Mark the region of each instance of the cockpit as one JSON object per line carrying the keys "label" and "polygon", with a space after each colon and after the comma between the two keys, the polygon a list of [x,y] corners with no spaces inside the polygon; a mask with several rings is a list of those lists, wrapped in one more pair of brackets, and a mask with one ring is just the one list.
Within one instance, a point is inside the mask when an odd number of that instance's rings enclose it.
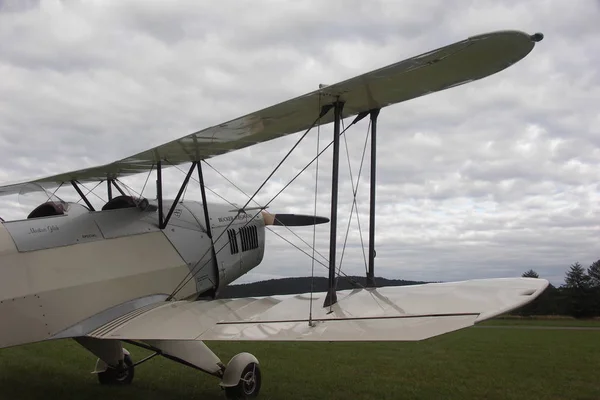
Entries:
{"label": "cockpit", "polygon": [[47,201],[34,208],[27,216],[27,219],[31,219],[69,215],[77,215],[89,212],[90,210],[84,205],[74,202],[52,201]]}
{"label": "cockpit", "polygon": [[[26,214],[26,219],[31,219],[71,215],[77,215],[95,210],[79,202],[65,201],[37,184],[31,184],[21,190],[18,200],[20,207]],[[149,203],[147,199],[134,197],[129,195],[121,195],[112,198],[101,207],[102,211],[132,208],[138,208],[144,211],[156,211],[157,207]],[[97,207],[95,211],[101,211]],[[1,218],[0,222],[5,222]]]}
{"label": "cockpit", "polygon": [[62,203],[49,201],[40,205],[33,210],[27,217],[27,219],[38,218],[52,216],[64,215],[65,211],[65,208]]}
{"label": "cockpit", "polygon": [[138,203],[134,199],[132,196],[122,195],[113,198],[106,203],[102,208],[102,211],[126,208],[137,207]]}

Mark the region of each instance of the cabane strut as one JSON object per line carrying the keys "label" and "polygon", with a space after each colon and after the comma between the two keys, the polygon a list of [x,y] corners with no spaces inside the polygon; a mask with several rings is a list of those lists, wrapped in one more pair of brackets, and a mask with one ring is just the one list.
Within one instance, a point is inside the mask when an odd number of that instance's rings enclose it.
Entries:
{"label": "cabane strut", "polygon": [[95,211],[94,207],[92,205],[84,194],[79,187],[76,181],[72,179],[71,183],[81,198],[85,203],[90,211]]}

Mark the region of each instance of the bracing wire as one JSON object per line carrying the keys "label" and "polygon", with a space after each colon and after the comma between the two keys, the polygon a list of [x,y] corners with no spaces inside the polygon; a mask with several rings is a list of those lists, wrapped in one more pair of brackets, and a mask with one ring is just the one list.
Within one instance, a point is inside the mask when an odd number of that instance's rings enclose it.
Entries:
{"label": "bracing wire", "polygon": [[300,143],[312,129],[322,117],[324,114],[322,111],[319,115],[311,125],[282,159],[268,176],[259,187],[246,203],[242,209],[245,209],[258,193],[275,173]]}
{"label": "bracing wire", "polygon": [[[269,205],[271,203],[301,175],[313,162],[317,160],[319,156],[323,154],[333,143],[333,139],[324,149],[320,151],[318,155],[316,156],[301,170],[285,185],[284,186],[265,206],[265,207]],[[340,134],[341,136],[351,125],[350,126],[343,130]]]}
{"label": "bracing wire", "polygon": [[[299,172],[269,201],[261,208],[266,208],[271,203],[296,179],[324,152],[333,144],[333,140]],[[200,262],[200,260],[180,282],[168,298],[171,299],[197,274],[196,268]],[[348,129],[367,115],[367,113],[359,113],[349,125],[340,132],[340,136]],[[235,217],[225,228],[219,236],[213,240],[213,244],[218,241],[232,224],[235,219]],[[306,136],[306,134],[316,123],[331,107],[325,110],[325,106],[322,110],[320,115],[317,119],[302,137]],[[260,210],[246,221],[243,227],[245,227],[263,210]],[[222,247],[214,252],[215,256],[227,246],[230,242],[226,241]],[[343,274],[351,283],[364,288],[360,283],[354,281],[345,274]],[[245,208],[250,202],[256,194],[256,192],[246,204]],[[210,249],[199,259],[202,260],[210,250]],[[202,269],[210,260],[209,258],[202,266]],[[280,162],[276,169],[279,168],[282,163]],[[290,155],[289,151],[285,158]],[[242,208],[237,215],[243,210]],[[274,172],[269,175],[272,176]]]}
{"label": "bracing wire", "polygon": [[123,185],[124,188],[131,193],[131,192],[135,193],[138,197],[142,197],[140,193],[136,191],[132,188],[117,178],[116,177],[115,181],[122,185]]}
{"label": "bracing wire", "polygon": [[[268,202],[262,207],[266,208],[271,203],[297,178],[322,154],[334,143],[332,139],[327,146],[300,171]],[[171,294],[168,298],[173,298],[195,275],[197,273],[196,268],[198,264],[196,264],[177,286],[175,290]],[[340,132],[340,136],[344,133],[361,118],[360,113],[351,124]],[[212,241],[213,243],[217,242],[220,237],[222,237],[226,230],[230,227],[234,220],[232,220],[218,237]],[[221,248],[215,251],[215,256],[226,247],[230,243],[226,241]],[[261,211],[258,211],[252,218],[248,219],[244,227],[248,225]],[[211,260],[207,260],[198,271],[202,269]],[[359,283],[355,282],[348,278],[350,282],[362,287]],[[205,257],[208,251],[199,259],[201,260]],[[347,277],[344,273],[343,275]]]}
{"label": "bracing wire", "polygon": [[143,193],[148,182],[150,176],[154,168],[154,162],[151,167],[151,168],[148,173],[144,184],[141,191],[140,196],[141,197],[143,197]]}
{"label": "bracing wire", "polygon": [[[92,189],[88,189],[86,186],[81,183],[77,183],[81,186],[86,190],[87,190],[87,193],[85,193],[85,196],[87,196],[90,194],[92,194],[102,201],[105,201],[100,196],[93,192],[103,181],[99,181]],[[84,199],[80,198],[77,202],[78,203]]]}
{"label": "bracing wire", "polygon": [[[311,255],[301,248],[293,243],[283,236],[271,228],[266,228],[271,232],[307,256],[312,258]],[[340,270],[340,274],[345,278],[352,284],[363,289],[366,289],[363,285],[353,279],[348,275]],[[328,270],[329,266],[321,261],[317,260],[313,258],[315,262],[322,266]]]}
{"label": "bracing wire", "polygon": [[[262,207],[266,208],[270,204],[297,178],[322,154],[334,143],[332,139],[327,146],[300,171],[268,202]],[[198,265],[197,263],[186,276],[182,280],[168,298],[173,298],[195,275],[197,273],[196,268]],[[212,242],[216,243],[220,237],[222,237],[225,232],[231,225],[233,221],[230,222],[219,236]],[[342,134],[359,120],[361,116],[357,116],[355,120],[347,127],[339,134]],[[245,227],[261,212],[260,210],[252,216],[244,226]],[[215,255],[224,249],[230,242],[225,242],[223,246],[215,251]],[[358,283],[348,278],[350,282],[359,286],[364,287]],[[202,269],[211,260],[207,260],[198,271]],[[199,259],[201,260],[205,257],[208,251]],[[343,274],[342,275],[347,277],[347,275]]]}
{"label": "bracing wire", "polygon": [[[229,183],[243,195],[249,198],[250,196],[243,190],[230,180],[223,174],[214,167],[205,161],[203,162],[207,165]],[[312,246],[308,243],[300,236],[286,225],[282,225],[286,229],[307,246],[311,249],[315,251],[314,245]],[[323,258],[323,259],[327,261],[327,259],[324,255],[317,251],[316,250],[316,254]],[[260,203],[254,199],[252,200],[257,206],[262,207]],[[234,207],[237,207],[231,203],[228,203]],[[320,126],[316,129],[320,130]],[[315,211],[315,217],[316,215],[316,209]],[[318,160],[317,163],[318,165]]]}
{"label": "bracing wire", "polygon": [[[228,178],[209,163],[205,160],[201,160],[220,176],[236,189],[246,196],[246,197],[250,198],[251,197],[247,194],[233,182]],[[257,201],[253,199],[254,202],[258,205],[260,205]]]}
{"label": "bracing wire", "polygon": [[368,272],[367,256],[366,255],[365,248],[360,221],[360,214],[358,209],[359,207],[358,203],[356,199],[356,193],[358,190],[358,186],[360,179],[364,162],[364,157],[366,153],[367,143],[368,145],[368,139],[370,135],[371,122],[370,120],[367,129],[367,133],[365,137],[365,141],[363,149],[363,155],[361,159],[361,163],[359,169],[357,181],[357,186],[356,190],[354,194],[354,201],[356,205],[357,213],[357,222],[359,230],[359,234],[365,267],[365,272]]}
{"label": "bracing wire", "polygon": [[[205,189],[209,191],[216,196],[227,203],[234,208],[237,208],[238,206],[231,202],[227,199],[219,194],[208,186],[204,185]],[[170,164],[184,174],[186,174],[186,172],[177,165],[175,164]],[[199,184],[199,180],[193,176],[191,176],[190,179]]]}
{"label": "bracing wire", "polygon": [[[305,137],[319,121],[331,108],[331,107],[322,110],[310,126],[286,154],[273,170],[249,199],[241,209],[239,209],[236,215],[221,232],[216,239],[213,239],[213,244],[219,240],[225,233],[237,218],[245,209],[259,192],[285,161]],[[187,284],[190,280],[194,278],[195,272],[195,266],[180,282],[169,296],[170,299]],[[244,227],[248,225],[262,210],[259,210],[252,218],[247,221]],[[208,249],[200,259],[201,260],[206,256],[211,249]],[[225,243],[219,250],[220,251],[229,243]]]}
{"label": "bracing wire", "polygon": [[370,122],[367,130],[367,134],[365,138],[365,142],[361,159],[361,162],[357,178],[356,187],[354,184],[349,152],[346,136],[344,135],[345,146],[351,183],[353,195],[353,201],[351,209],[345,236],[344,243],[340,260],[339,271],[341,269],[346,247],[354,210],[356,207],[356,214],[359,231],[362,252],[365,265],[365,270],[367,270],[367,263],[361,226],[360,223],[359,209],[357,199],[357,195],[366,151],[370,129]]}
{"label": "bracing wire", "polygon": [[[64,183],[65,182],[61,182],[58,186],[48,197],[46,201],[48,201],[53,197],[54,197],[57,191],[61,188]],[[47,190],[46,193],[47,195]]]}
{"label": "bracing wire", "polygon": [[298,246],[288,239],[279,233],[269,227],[265,228],[283,240],[290,245],[310,258],[312,258],[314,262],[315,262],[327,269],[329,268],[327,264],[322,261],[313,258],[310,253]]}

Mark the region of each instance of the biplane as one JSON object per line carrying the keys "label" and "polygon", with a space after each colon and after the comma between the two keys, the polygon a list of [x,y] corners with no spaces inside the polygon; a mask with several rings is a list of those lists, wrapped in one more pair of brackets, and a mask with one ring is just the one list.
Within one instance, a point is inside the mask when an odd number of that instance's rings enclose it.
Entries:
{"label": "biplane", "polygon": [[[95,372],[101,384],[131,384],[136,366],[154,356],[162,356],[217,377],[228,398],[256,397],[262,384],[259,360],[250,353],[239,353],[226,364],[205,345],[211,341],[403,341],[421,340],[461,329],[521,306],[535,299],[549,284],[544,279],[504,278],[378,288],[374,278],[375,177],[377,121],[381,108],[474,81],[504,70],[528,55],[543,36],[515,31],[500,31],[479,35],[364,74],[186,136],[108,164],[0,186],[0,195],[16,194],[35,186],[48,194],[47,199],[33,209],[25,219],[2,222],[0,230],[0,348],[71,337],[97,357]],[[207,203],[202,164],[209,158],[304,130],[301,140],[313,127],[333,123],[333,159],[331,215],[324,217],[266,212],[266,208]],[[371,155],[369,262],[366,287],[349,290],[336,290],[336,243],[339,148],[341,119],[354,117],[352,123],[370,117]],[[265,250],[265,227],[314,225],[330,222],[330,236],[328,290],[322,293],[227,299],[218,297],[223,288],[261,263]],[[156,174],[156,199],[133,196],[124,189],[120,178],[143,173]],[[174,199],[163,198],[163,168],[191,163]],[[95,209],[81,187],[87,182],[106,183],[107,199],[101,209]],[[194,174],[200,183],[201,201],[182,200],[182,194]],[[57,189],[65,186],[77,191],[83,204],[63,201],[55,195]],[[135,362],[124,344],[153,350],[152,356]]]}

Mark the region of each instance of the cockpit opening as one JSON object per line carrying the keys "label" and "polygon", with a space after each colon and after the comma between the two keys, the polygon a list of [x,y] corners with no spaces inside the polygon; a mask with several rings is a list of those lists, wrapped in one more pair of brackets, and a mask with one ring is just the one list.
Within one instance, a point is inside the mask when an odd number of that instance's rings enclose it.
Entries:
{"label": "cockpit opening", "polygon": [[121,195],[123,196],[118,196],[113,198],[106,203],[102,208],[103,211],[108,210],[136,207],[137,205],[133,197],[125,195]]}
{"label": "cockpit opening", "polygon": [[65,209],[64,211],[64,207],[61,203],[55,202],[47,202],[40,205],[33,210],[27,217],[27,219],[38,218],[52,216],[64,215]]}

